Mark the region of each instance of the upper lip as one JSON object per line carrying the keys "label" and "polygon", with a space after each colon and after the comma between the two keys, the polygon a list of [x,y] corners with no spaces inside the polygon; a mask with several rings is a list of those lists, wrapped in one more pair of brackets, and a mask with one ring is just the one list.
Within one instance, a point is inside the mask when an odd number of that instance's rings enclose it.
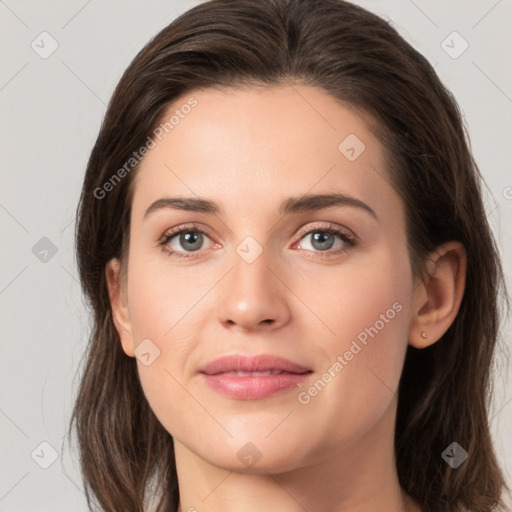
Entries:
{"label": "upper lip", "polygon": [[286,359],[276,356],[264,354],[254,356],[239,354],[235,354],[218,358],[208,363],[200,368],[198,372],[213,375],[226,372],[237,371],[254,372],[272,370],[279,370],[290,373],[304,373],[312,370]]}

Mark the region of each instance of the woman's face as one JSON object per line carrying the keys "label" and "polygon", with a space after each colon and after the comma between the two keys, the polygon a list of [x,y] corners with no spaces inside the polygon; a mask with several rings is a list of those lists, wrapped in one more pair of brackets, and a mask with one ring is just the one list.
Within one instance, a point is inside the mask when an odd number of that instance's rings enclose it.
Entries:
{"label": "woman's face", "polygon": [[[191,453],[212,464],[236,471],[284,471],[320,462],[379,438],[388,447],[392,445],[397,388],[408,342],[413,282],[407,251],[403,202],[389,183],[383,147],[362,118],[319,89],[301,85],[224,91],[204,90],[182,97],[170,107],[166,120],[178,110],[173,124],[159,130],[139,169],[133,197],[127,277],[127,316],[120,330],[124,351],[133,357],[135,351],[141,382],[151,408],[183,452]],[[240,355],[227,363],[204,368],[217,358]],[[275,356],[290,361],[295,367],[269,358],[255,356]]]}

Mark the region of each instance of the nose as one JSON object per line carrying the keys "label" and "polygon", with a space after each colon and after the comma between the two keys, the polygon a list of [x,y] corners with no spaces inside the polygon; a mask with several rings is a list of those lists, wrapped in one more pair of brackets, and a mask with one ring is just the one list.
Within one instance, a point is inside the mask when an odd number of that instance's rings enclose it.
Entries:
{"label": "nose", "polygon": [[233,260],[233,267],[224,280],[218,291],[218,317],[224,327],[246,331],[264,331],[277,329],[288,323],[290,316],[289,302],[291,294],[285,283],[286,279],[279,267],[271,264],[265,250],[260,256],[250,263],[235,253]]}

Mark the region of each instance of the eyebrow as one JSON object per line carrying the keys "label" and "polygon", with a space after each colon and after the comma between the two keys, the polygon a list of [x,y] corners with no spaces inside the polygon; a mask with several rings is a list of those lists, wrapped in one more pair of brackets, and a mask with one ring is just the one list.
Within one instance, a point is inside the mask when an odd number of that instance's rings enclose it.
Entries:
{"label": "eyebrow", "polygon": [[[340,193],[332,193],[328,194],[314,194],[292,197],[288,198],[281,203],[278,214],[282,215],[319,210],[335,206],[346,206],[358,208],[370,214],[373,218],[377,220],[378,216],[372,208],[362,201],[356,198]],[[197,212],[216,215],[221,213],[220,207],[213,201],[206,199],[194,197],[166,197],[154,201],[147,209],[144,215],[144,220],[155,212],[162,209],[172,209]]]}

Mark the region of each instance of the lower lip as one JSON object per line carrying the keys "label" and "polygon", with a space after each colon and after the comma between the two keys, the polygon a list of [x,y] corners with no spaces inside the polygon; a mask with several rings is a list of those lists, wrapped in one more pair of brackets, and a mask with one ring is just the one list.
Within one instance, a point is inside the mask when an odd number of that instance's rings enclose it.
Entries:
{"label": "lower lip", "polygon": [[202,374],[207,384],[214,390],[222,394],[231,398],[245,400],[254,400],[272,396],[282,391],[292,388],[297,387],[307,379],[311,372],[301,373],[303,374],[285,373],[275,375],[270,375],[250,377],[239,377],[227,374],[218,374],[214,375]]}

